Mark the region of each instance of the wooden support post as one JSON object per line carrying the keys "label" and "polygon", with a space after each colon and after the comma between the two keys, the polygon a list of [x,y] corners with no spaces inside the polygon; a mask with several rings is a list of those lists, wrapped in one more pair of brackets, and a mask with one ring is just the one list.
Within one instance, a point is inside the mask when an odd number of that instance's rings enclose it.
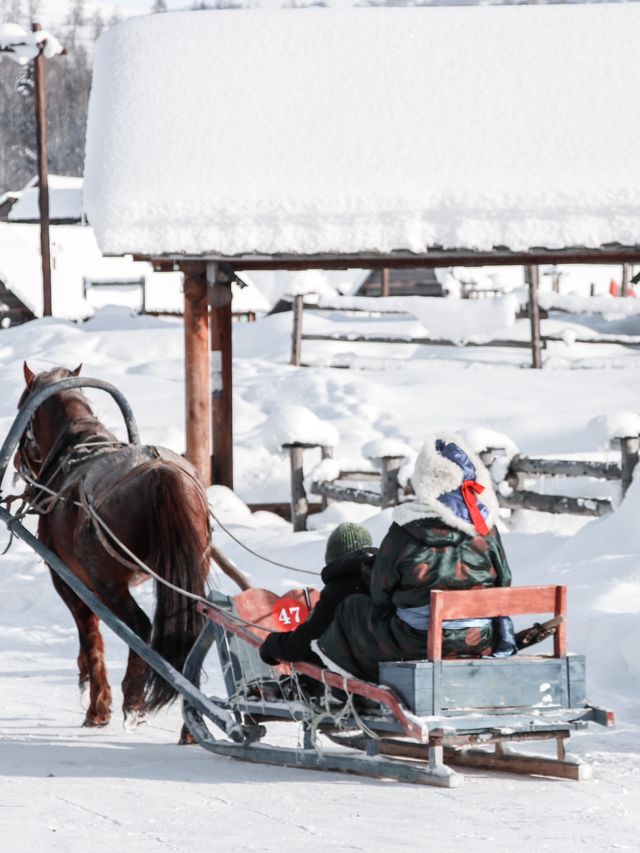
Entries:
{"label": "wooden support post", "polygon": [[529,313],[531,329],[532,365],[533,369],[538,369],[542,368],[541,349],[540,314],[538,298],[539,269],[536,265],[532,265],[525,268],[529,289]]}
{"label": "wooden support post", "polygon": [[381,297],[389,297],[389,269],[385,267],[381,269]]}
{"label": "wooden support post", "polygon": [[624,297],[628,296],[629,292],[630,279],[631,275],[631,265],[628,263],[624,263],[622,266],[622,272],[621,285],[620,296]]}
{"label": "wooden support post", "polygon": [[303,457],[304,445],[300,444],[292,444],[283,446],[289,450],[290,457],[291,477],[291,518],[294,532],[305,530],[308,511],[308,505],[306,493],[304,486]]}
{"label": "wooden support post", "polygon": [[[329,446],[321,446],[321,460],[329,459],[333,459],[333,447]],[[321,504],[322,510],[326,509],[332,501],[332,499],[322,494],[321,500]]]}
{"label": "wooden support post", "polygon": [[[48,157],[47,148],[46,102],[45,87],[45,60],[42,48],[37,57],[33,62],[36,130],[36,138],[38,169],[38,195],[40,222],[40,236],[43,300],[43,316],[52,316],[51,267],[49,229]],[[39,23],[32,23],[32,32],[41,31],[42,27]]]}
{"label": "wooden support post", "polygon": [[210,457],[209,380],[209,344],[208,309],[206,272],[204,262],[181,263],[180,268],[184,276],[184,322],[185,378],[186,457],[197,469],[206,485],[210,484]]}
{"label": "wooden support post", "polygon": [[640,446],[640,438],[637,436],[625,437],[620,439],[621,454],[622,484],[622,496],[624,496],[632,482],[635,467],[638,462]]}
{"label": "wooden support post", "polygon": [[404,457],[384,457],[380,459],[381,469],[381,508],[397,505],[398,501],[397,495],[398,491],[398,472],[404,461]]}
{"label": "wooden support post", "polygon": [[291,364],[296,366],[300,366],[301,354],[302,330],[304,302],[304,294],[295,294],[293,304],[293,322],[292,337]]}
{"label": "wooden support post", "polygon": [[232,307],[231,280],[216,263],[207,263],[207,272],[211,309],[211,402],[212,438],[211,479],[212,483],[233,489],[233,429],[232,406]]}

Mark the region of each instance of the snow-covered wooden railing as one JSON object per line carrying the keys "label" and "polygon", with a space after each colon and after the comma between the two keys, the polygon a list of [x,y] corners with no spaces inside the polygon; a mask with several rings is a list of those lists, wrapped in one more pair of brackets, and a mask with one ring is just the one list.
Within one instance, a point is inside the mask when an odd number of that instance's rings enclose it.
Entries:
{"label": "snow-covered wooden railing", "polygon": [[480,453],[481,459],[491,472],[493,476],[500,505],[512,509],[524,509],[558,514],[562,513],[600,517],[614,510],[615,504],[611,498],[595,497],[580,497],[552,494],[543,494],[525,487],[528,480],[542,477],[589,478],[620,482],[620,500],[624,497],[631,483],[640,453],[640,416],[622,413],[618,418],[618,426],[611,432],[609,439],[619,444],[620,462],[572,459],[538,458],[515,453],[507,457],[504,447],[497,448],[489,447]]}
{"label": "snow-covered wooden railing", "polygon": [[[569,311],[569,307],[560,309],[556,306],[557,294],[544,294],[548,299],[541,299],[540,317],[532,330],[532,339],[499,338],[480,334],[475,338],[464,334],[458,339],[455,335],[448,336],[416,335],[346,332],[303,333],[303,315],[305,309],[329,312],[337,311],[378,315],[399,315],[412,316],[409,306],[430,297],[353,297],[319,298],[307,302],[302,294],[293,297],[292,311],[293,317],[291,355],[290,363],[295,366],[307,366],[302,360],[302,341],[308,341],[359,344],[406,344],[416,346],[460,346],[470,348],[484,348],[488,347],[528,349],[535,351],[534,366],[541,366],[540,353],[554,343],[571,344],[613,344],[635,349],[640,347],[640,335],[594,333],[577,334],[572,331],[559,334],[541,334],[539,319],[547,316],[547,308]],[[624,300],[615,301],[610,298],[577,298],[567,297],[562,304],[569,306],[580,303],[580,313],[600,313],[606,310],[615,311]],[[631,316],[640,313],[640,305],[625,306],[625,315]],[[526,302],[514,316],[522,317],[530,310]],[[584,306],[593,301],[593,311],[589,312]],[[492,299],[505,298],[493,295]]]}

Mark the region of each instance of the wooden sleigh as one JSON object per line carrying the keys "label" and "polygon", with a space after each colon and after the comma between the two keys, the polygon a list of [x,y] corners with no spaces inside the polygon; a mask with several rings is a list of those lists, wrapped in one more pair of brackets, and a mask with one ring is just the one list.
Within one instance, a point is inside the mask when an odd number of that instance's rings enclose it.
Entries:
{"label": "wooden sleigh", "polygon": [[[187,662],[184,674],[198,688],[204,660],[215,642],[228,696],[208,700],[235,720],[235,728],[225,725],[227,740],[215,739],[200,711],[185,702],[183,719],[197,741],[212,752],[252,762],[345,772],[456,788],[464,779],[451,765],[582,780],[590,777],[590,768],[564,749],[571,732],[585,728],[590,722],[612,727],[614,714],[590,704],[586,698],[585,657],[566,653],[566,586],[538,586],[457,591],[431,591],[431,626],[425,660],[380,663],[378,685],[345,677],[306,663],[268,667],[259,659],[258,648],[267,632],[279,629],[274,617],[280,597],[266,590],[252,589],[230,598],[216,594],[209,605],[198,605],[208,621]],[[556,623],[552,655],[519,654],[510,658],[442,659],[442,625],[447,619],[544,614],[552,613]],[[303,741],[299,749],[265,743],[270,722],[294,721],[302,725]],[[556,756],[518,753],[511,744],[554,740]],[[283,598],[303,603],[310,593],[306,590],[292,590]],[[311,592],[311,605],[319,593]]]}

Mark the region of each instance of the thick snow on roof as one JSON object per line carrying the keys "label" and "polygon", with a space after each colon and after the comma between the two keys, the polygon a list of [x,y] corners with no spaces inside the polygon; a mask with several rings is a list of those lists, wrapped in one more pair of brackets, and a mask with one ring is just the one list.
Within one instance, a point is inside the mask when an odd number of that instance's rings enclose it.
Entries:
{"label": "thick snow on roof", "polygon": [[422,251],[434,245],[457,248],[599,246],[610,241],[636,245],[640,231],[640,118],[632,109],[640,76],[640,4],[566,6],[237,10],[172,13],[133,19],[104,32],[97,45],[87,140],[85,208],[104,252],[220,254],[297,252]]}
{"label": "thick snow on roof", "polygon": [[[49,213],[51,221],[62,220],[71,220],[80,221],[82,217],[82,178],[49,174],[48,179],[49,201]],[[39,190],[37,178],[34,178],[19,195],[18,199],[11,209],[7,218],[11,221],[39,221]]]}

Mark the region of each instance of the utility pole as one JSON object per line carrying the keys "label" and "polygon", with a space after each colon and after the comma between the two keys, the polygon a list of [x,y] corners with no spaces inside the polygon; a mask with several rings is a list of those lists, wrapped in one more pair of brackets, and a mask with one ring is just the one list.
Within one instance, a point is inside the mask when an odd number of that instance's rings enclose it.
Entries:
{"label": "utility pole", "polygon": [[[50,241],[49,234],[49,207],[46,109],[44,43],[42,43],[37,56],[33,60],[34,71],[35,105],[39,190],[38,192],[40,219],[40,238],[43,290],[43,316],[51,316],[52,311]],[[39,32],[42,28],[39,23],[32,23],[32,32]]]}

